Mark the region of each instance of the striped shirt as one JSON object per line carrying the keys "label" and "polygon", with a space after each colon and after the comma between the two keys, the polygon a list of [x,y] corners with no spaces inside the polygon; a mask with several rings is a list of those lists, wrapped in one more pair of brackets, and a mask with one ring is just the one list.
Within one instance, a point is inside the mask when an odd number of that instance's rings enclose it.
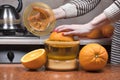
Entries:
{"label": "striped shirt", "polygon": [[[66,18],[72,17],[81,16],[89,12],[95,8],[100,2],[102,0],[70,0],[70,2],[60,7],[65,11],[66,15]],[[120,14],[120,0],[116,0],[115,2],[114,0],[114,3],[110,5],[107,9],[104,10],[104,12],[109,19],[113,22],[115,22],[115,21],[120,19],[120,17],[118,17]]]}
{"label": "striped shirt", "polygon": [[[117,20],[119,20],[120,20],[120,0],[114,0],[114,1],[109,7],[104,10],[104,13],[111,22],[115,22],[115,28],[113,36],[111,48],[111,52],[110,56],[111,64],[120,64],[120,48],[119,50],[120,46],[120,21]],[[71,0],[70,2],[60,7],[65,11],[66,15],[66,18],[72,17],[79,16],[83,15],[89,12],[95,8],[100,2],[102,0]],[[117,21],[119,22],[117,22],[115,21]]]}
{"label": "striped shirt", "polygon": [[[99,3],[101,0],[71,0],[70,2],[71,4],[75,4],[75,5],[77,9],[77,16],[81,15],[85,15],[84,14],[89,12],[95,8]],[[88,5],[89,5],[89,6],[88,7]]]}
{"label": "striped shirt", "polygon": [[100,2],[102,0],[70,0],[70,2],[60,7],[65,11],[66,15],[66,18],[79,16],[83,15],[89,12],[95,8]]}

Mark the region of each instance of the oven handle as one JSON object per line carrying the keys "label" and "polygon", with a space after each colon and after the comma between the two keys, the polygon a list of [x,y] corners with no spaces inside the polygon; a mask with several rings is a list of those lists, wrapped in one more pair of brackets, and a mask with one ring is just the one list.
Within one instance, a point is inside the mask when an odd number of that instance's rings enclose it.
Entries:
{"label": "oven handle", "polygon": [[12,51],[8,51],[7,56],[10,62],[12,63],[14,58],[14,52]]}

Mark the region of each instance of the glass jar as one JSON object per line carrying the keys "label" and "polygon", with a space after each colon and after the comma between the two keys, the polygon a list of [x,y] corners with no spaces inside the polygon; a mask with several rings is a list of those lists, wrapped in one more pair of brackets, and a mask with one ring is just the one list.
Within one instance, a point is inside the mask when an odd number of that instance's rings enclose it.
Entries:
{"label": "glass jar", "polygon": [[23,21],[24,25],[27,29],[28,31],[37,36],[43,36],[47,35],[54,29],[55,25],[55,18],[54,14],[52,10],[47,4],[40,2],[36,2],[29,4],[25,9],[23,13]]}
{"label": "glass jar", "polygon": [[46,40],[45,43],[45,47],[47,54],[48,60],[46,66],[47,69],[58,70],[73,70],[77,69],[78,65],[77,67],[78,64],[77,63],[77,56],[79,52],[79,41],[65,42],[56,41],[52,41]]}

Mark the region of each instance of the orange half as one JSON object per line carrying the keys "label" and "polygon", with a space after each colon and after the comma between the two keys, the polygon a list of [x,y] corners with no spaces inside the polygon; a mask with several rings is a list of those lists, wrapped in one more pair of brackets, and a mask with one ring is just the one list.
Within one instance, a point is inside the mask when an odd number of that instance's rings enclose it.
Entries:
{"label": "orange half", "polygon": [[25,67],[31,69],[37,69],[43,66],[46,62],[46,54],[45,49],[37,49],[35,50],[34,50],[26,54],[21,58],[21,62],[24,66]]}

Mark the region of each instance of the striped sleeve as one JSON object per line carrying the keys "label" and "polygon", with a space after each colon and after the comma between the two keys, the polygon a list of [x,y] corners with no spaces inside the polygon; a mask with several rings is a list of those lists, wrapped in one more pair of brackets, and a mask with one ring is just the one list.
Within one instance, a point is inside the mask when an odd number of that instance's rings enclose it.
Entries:
{"label": "striped sleeve", "polygon": [[102,0],[71,0],[70,2],[60,7],[65,11],[66,15],[66,17],[71,17],[80,16],[85,14],[89,12],[95,8],[100,2]]}
{"label": "striped sleeve", "polygon": [[117,1],[113,1],[115,2],[109,6],[109,7],[104,10],[104,13],[111,22],[117,22],[115,21],[120,20],[120,0],[115,0]]}

